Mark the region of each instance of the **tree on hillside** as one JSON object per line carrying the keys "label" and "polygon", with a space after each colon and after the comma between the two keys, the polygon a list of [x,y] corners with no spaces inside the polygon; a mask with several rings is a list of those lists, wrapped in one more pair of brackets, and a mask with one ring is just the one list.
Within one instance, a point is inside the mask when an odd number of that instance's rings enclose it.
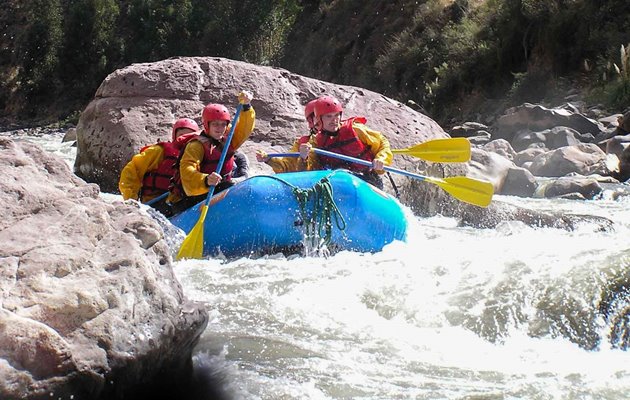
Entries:
{"label": "tree on hillside", "polygon": [[200,22],[194,12],[193,2],[189,0],[132,0],[121,5],[123,12],[119,27],[124,33],[126,47],[124,51],[126,58],[129,62],[143,62],[160,60],[175,55],[188,55],[193,54],[196,47],[191,32],[196,24]]}
{"label": "tree on hillside", "polygon": [[64,67],[60,72],[60,79],[71,87],[76,97],[83,98],[92,94],[95,87],[94,82],[100,82],[120,62],[123,43],[121,39],[117,39],[117,22],[120,12],[117,2],[113,0],[73,0],[66,11],[66,25],[63,55]]}
{"label": "tree on hillside", "polygon": [[30,23],[25,33],[16,40],[17,60],[19,64],[19,73],[18,90],[24,93],[26,99],[25,103],[36,102],[43,97],[54,94],[61,81],[57,78],[61,62],[60,55],[62,47],[63,35],[62,24],[63,26],[62,9],[60,0],[34,0],[26,4],[24,11],[27,19]]}

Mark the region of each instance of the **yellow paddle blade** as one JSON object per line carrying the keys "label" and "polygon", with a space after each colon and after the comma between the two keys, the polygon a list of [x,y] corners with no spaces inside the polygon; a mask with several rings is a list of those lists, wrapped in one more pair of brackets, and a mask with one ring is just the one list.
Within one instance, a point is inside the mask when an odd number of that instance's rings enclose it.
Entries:
{"label": "yellow paddle blade", "polygon": [[427,177],[426,180],[439,186],[454,197],[461,201],[481,207],[487,207],[491,202],[494,190],[493,186],[490,182],[477,180],[471,178],[460,176],[444,178],[444,179]]}
{"label": "yellow paddle blade", "polygon": [[195,225],[185,238],[181,245],[176,258],[177,260],[188,259],[199,259],[203,257],[204,223],[208,209],[208,205],[204,204],[201,207],[201,213],[200,217]]}
{"label": "yellow paddle blade", "polygon": [[429,161],[446,163],[449,162],[466,162],[470,160],[471,152],[470,142],[465,138],[444,138],[442,139],[437,139],[415,145],[405,149],[392,149],[392,153],[409,155]]}

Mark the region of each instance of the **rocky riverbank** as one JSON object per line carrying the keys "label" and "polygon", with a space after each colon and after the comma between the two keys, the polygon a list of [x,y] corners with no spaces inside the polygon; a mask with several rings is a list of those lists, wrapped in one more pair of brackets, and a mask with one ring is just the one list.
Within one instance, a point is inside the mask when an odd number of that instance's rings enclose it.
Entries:
{"label": "rocky riverbank", "polygon": [[175,395],[192,382],[192,350],[207,322],[205,307],[187,300],[173,272],[170,253],[161,229],[154,220],[136,206],[120,202],[108,203],[100,198],[98,185],[86,183],[74,175],[66,163],[35,145],[0,137],[0,161],[5,179],[0,180],[0,205],[4,211],[0,229],[0,399],[91,399],[138,398],[148,393]]}

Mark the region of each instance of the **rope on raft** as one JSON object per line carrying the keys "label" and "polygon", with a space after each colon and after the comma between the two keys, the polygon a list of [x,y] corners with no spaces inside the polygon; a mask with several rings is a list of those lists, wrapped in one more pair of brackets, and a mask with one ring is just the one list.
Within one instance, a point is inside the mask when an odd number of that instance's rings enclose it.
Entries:
{"label": "rope on raft", "polygon": [[279,178],[275,177],[274,178],[290,186],[299,206],[300,216],[303,222],[305,231],[305,239],[317,241],[321,238],[324,245],[330,245],[332,238],[332,232],[333,224],[341,231],[345,230],[346,223],[334,200],[333,188],[328,175],[313,185],[313,187],[306,189],[299,188]]}

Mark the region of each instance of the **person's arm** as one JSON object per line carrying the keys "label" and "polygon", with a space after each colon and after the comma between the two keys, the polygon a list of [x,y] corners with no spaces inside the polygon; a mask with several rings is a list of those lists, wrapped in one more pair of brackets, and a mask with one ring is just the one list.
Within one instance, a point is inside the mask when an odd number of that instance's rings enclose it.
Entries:
{"label": "person's arm", "polygon": [[[270,159],[266,162],[276,173],[291,172],[295,172],[303,170],[298,168],[300,163],[304,164],[299,157],[275,157]],[[298,152],[300,144],[299,140],[295,140],[289,152]]]}
{"label": "person's arm", "polygon": [[181,157],[179,170],[183,188],[187,196],[195,196],[204,194],[208,192],[208,187],[206,184],[206,178],[208,174],[200,172],[200,166],[204,156],[204,148],[202,143],[197,140],[193,140],[187,144]]}
{"label": "person's arm", "polygon": [[[276,173],[285,172],[289,172],[312,171],[321,169],[317,154],[311,150],[306,160],[300,157],[283,157],[268,159],[267,164],[271,166]],[[300,151],[301,144],[300,140],[296,140],[293,144],[289,152],[295,152],[296,153]],[[315,146],[315,137],[310,135],[309,142],[314,149]]]}
{"label": "person's arm", "polygon": [[245,104],[242,110],[237,121],[232,140],[230,144],[230,149],[235,152],[244,142],[248,139],[255,127],[255,116],[256,116],[254,108],[250,105]]}
{"label": "person's arm", "polygon": [[369,147],[375,159],[381,160],[384,165],[391,165],[393,158],[393,154],[391,150],[390,144],[387,138],[379,132],[371,129],[361,124],[355,124],[353,127],[357,133],[360,140]]}
{"label": "person's arm", "polygon": [[126,165],[121,172],[119,183],[119,190],[124,200],[131,199],[138,199],[144,176],[147,172],[157,169],[163,158],[163,151],[162,147],[158,145],[154,145],[149,147],[142,152],[133,156],[131,160]]}
{"label": "person's arm", "polygon": [[[321,170],[322,168],[319,161],[319,157],[314,151],[310,151],[307,160],[300,159],[299,162],[303,164],[302,170],[311,171],[317,170]],[[309,140],[309,144],[310,144],[312,148],[317,148],[317,144],[316,142],[315,135],[312,135]]]}

